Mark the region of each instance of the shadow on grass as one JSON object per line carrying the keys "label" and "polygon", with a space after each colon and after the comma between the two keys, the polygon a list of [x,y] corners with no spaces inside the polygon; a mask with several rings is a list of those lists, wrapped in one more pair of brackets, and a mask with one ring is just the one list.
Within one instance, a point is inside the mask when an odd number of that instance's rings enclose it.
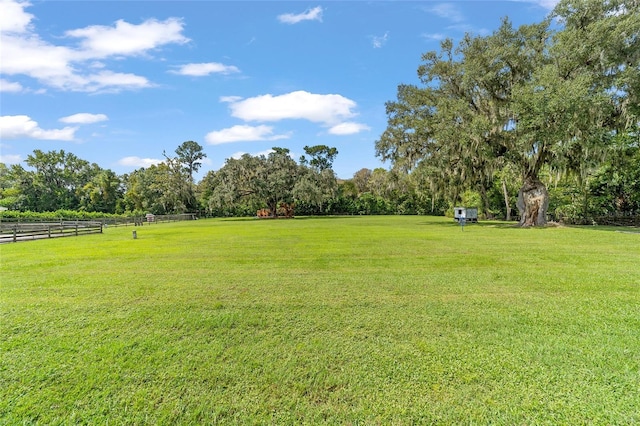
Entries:
{"label": "shadow on grass", "polygon": [[[488,221],[484,221],[474,222],[467,222],[464,227],[469,228],[477,227],[484,228],[512,229],[518,229],[518,222],[492,221]],[[456,227],[460,227],[459,223],[450,218],[450,221],[431,221],[419,222],[418,225],[425,226],[435,226]]]}
{"label": "shadow on grass", "polygon": [[321,216],[297,216],[293,218],[296,220],[308,220],[312,219],[315,220],[336,219],[354,219],[362,217],[364,217],[360,215],[325,215]]}
{"label": "shadow on grass", "polygon": [[599,225],[566,225],[567,228],[578,229],[599,231],[612,232],[616,232],[630,234],[640,234],[640,227],[628,226]]}
{"label": "shadow on grass", "polygon": [[[367,215],[327,215],[323,216],[296,216],[292,218],[279,217],[275,218],[239,217],[211,218],[231,222],[273,220],[293,220],[297,221],[314,220],[356,219],[363,217],[367,217]],[[577,229],[592,230],[636,234],[640,234],[640,227],[634,227],[615,226],[599,225],[560,225],[552,223],[544,228],[552,228],[563,227]],[[512,221],[502,221],[482,220],[475,223],[466,223],[465,228],[469,229],[475,227],[484,228],[507,229],[520,229],[518,222]],[[417,226],[448,227],[460,227],[460,225],[451,218],[445,218],[441,216],[426,216],[440,220],[427,220],[418,222]]]}
{"label": "shadow on grass", "polygon": [[225,221],[271,221],[276,220],[280,221],[293,220],[298,221],[303,220],[307,220],[314,219],[312,220],[333,219],[353,219],[358,218],[363,216],[350,215],[346,215],[342,216],[340,215],[330,216],[295,216],[291,218],[281,217],[273,217],[259,218],[254,216],[246,217],[229,217],[211,218],[213,219],[217,219]]}

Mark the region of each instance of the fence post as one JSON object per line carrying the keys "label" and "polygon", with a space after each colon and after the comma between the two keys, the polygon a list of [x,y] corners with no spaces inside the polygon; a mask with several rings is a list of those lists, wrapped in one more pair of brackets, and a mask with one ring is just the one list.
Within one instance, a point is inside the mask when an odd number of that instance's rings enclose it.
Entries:
{"label": "fence post", "polygon": [[13,241],[14,243],[17,242],[17,225],[15,225],[13,229]]}
{"label": "fence post", "polygon": [[78,224],[76,221],[75,228],[75,236],[78,236]]}
{"label": "fence post", "polygon": [[51,238],[51,225],[49,225],[51,224],[47,225],[48,233],[48,238]]}

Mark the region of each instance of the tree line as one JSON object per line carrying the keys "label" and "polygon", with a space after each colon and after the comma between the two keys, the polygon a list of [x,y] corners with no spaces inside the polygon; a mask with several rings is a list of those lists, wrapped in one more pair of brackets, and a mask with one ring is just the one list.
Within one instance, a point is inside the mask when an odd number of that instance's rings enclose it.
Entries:
{"label": "tree line", "polygon": [[253,156],[246,154],[236,159],[230,157],[218,171],[210,171],[197,183],[193,174],[199,170],[206,155],[196,141],[186,141],[177,148],[174,155],[163,154],[165,158],[161,163],[121,175],[62,150],[45,152],[37,149],[25,159],[26,169],[22,164],[7,165],[0,162],[0,205],[13,211],[32,212],[75,211],[110,214],[166,214],[196,212],[206,216],[254,216],[257,210],[265,208],[276,213],[280,204],[294,205],[297,215],[350,214],[442,214],[444,206],[434,202],[407,176],[401,176],[383,169],[362,169],[346,180],[338,179],[332,167],[338,152],[337,148],[320,145],[304,147],[305,154],[295,161],[287,148],[274,147],[268,155]]}
{"label": "tree line", "polygon": [[[483,218],[513,219],[517,216],[508,208],[516,204],[520,182],[514,169],[506,168],[495,174],[483,193],[471,187],[462,190],[453,198],[448,198],[432,185],[432,176],[424,166],[407,174],[392,168],[360,169],[349,179],[338,179],[331,167],[338,153],[337,149],[322,145],[305,147],[305,154],[296,163],[288,149],[275,147],[270,154],[258,156],[245,155],[237,159],[228,159],[220,170],[210,171],[196,184],[193,176],[206,156],[197,142],[187,141],[178,148],[175,156],[166,155],[162,163],[121,175],[64,151],[35,152],[24,161],[28,167],[0,164],[0,205],[13,211],[49,212],[62,210],[98,214],[142,215],[147,213],[164,214],[195,212],[203,216],[253,216],[262,208],[276,213],[280,204],[293,204],[297,215],[450,214],[454,205],[478,207]],[[576,176],[542,172],[541,179],[549,188],[550,210],[552,217],[577,222],[596,216],[611,214],[637,214],[640,210],[640,145],[636,136],[630,135],[612,145],[606,158],[580,181]]]}

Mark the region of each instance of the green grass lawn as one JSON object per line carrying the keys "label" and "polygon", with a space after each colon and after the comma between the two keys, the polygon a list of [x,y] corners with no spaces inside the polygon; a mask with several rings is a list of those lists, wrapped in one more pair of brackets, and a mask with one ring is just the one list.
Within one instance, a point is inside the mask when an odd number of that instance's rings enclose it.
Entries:
{"label": "green grass lawn", "polygon": [[106,228],[105,234],[2,245],[0,308],[0,424],[202,424],[221,423],[244,424],[627,424],[640,423],[640,234],[601,227],[518,229],[498,221],[466,226],[463,232],[450,218],[390,217],[301,218],[290,220],[207,220],[137,227],[138,240],[132,239],[132,227]]}

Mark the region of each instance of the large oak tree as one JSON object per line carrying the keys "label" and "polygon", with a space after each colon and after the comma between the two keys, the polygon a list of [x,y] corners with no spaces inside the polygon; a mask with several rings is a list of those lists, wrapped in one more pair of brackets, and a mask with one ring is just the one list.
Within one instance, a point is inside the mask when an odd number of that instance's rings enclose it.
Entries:
{"label": "large oak tree", "polygon": [[297,163],[290,157],[288,149],[276,147],[267,155],[253,156],[246,154],[237,159],[232,158],[227,159],[223,167],[206,180],[210,184],[208,204],[210,208],[221,208],[227,206],[233,206],[243,203],[255,206],[266,207],[275,213],[280,202],[285,202],[289,203],[293,201],[293,189],[297,180],[299,172]]}
{"label": "large oak tree", "polygon": [[549,199],[547,190],[539,177],[544,167],[568,171],[574,170],[595,153],[601,153],[615,134],[638,124],[640,86],[640,6],[636,0],[587,1],[562,0],[550,18],[541,23],[516,28],[507,20],[491,35],[484,37],[465,36],[457,47],[451,40],[443,41],[440,52],[426,52],[417,73],[423,85],[401,85],[398,90],[398,100],[387,103],[388,127],[376,143],[377,154],[385,160],[391,160],[397,169],[409,171],[421,166],[427,170],[434,190],[448,194],[454,203],[459,192],[467,188],[478,189],[480,193],[491,185],[496,173],[508,165],[519,171],[522,181],[518,201],[522,226],[545,225]]}

